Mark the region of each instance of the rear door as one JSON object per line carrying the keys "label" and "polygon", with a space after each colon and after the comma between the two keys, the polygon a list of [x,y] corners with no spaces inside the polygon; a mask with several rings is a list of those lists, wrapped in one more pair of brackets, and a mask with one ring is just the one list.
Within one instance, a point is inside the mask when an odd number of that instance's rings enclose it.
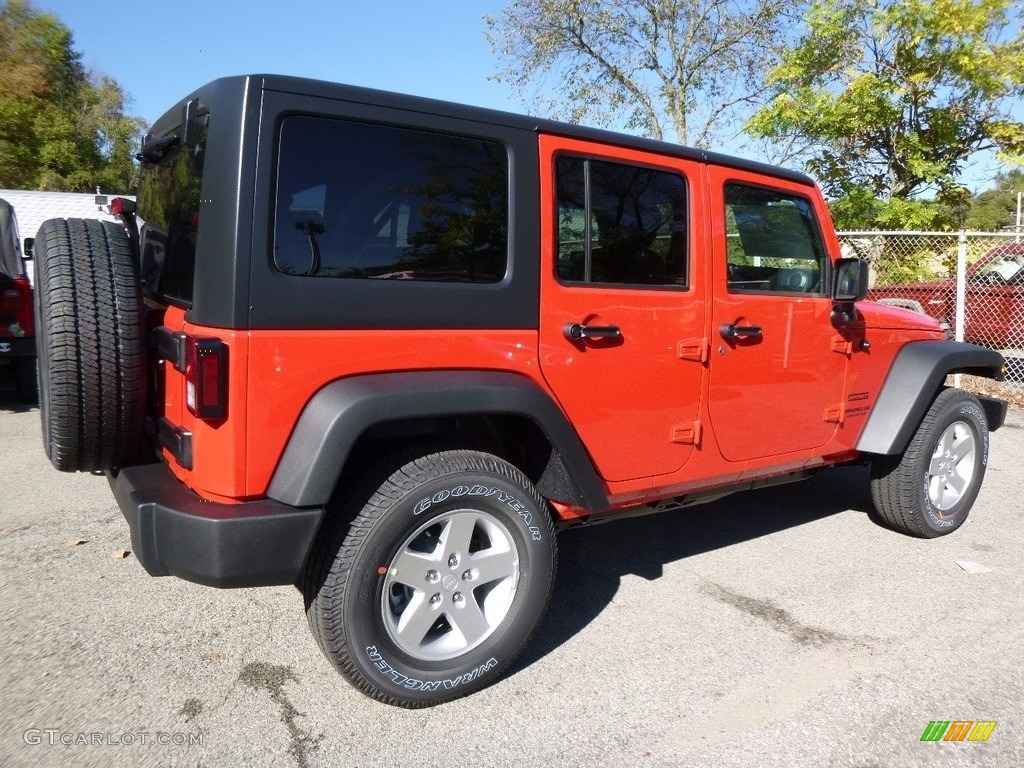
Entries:
{"label": "rear door", "polygon": [[842,418],[842,403],[848,344],[831,323],[832,303],[828,295],[830,260],[821,224],[828,220],[819,195],[805,185],[709,165],[713,243],[714,296],[711,329],[713,351],[710,366],[709,408],[716,439],[725,459],[736,462],[818,448],[831,438]]}
{"label": "rear door", "polygon": [[542,247],[540,361],[544,377],[584,441],[602,477],[611,482],[668,474],[682,468],[701,438],[698,416],[706,350],[704,340],[706,280],[697,265],[703,264],[693,233],[705,215],[700,182],[701,166],[694,162],[544,135],[540,141],[542,192]]}

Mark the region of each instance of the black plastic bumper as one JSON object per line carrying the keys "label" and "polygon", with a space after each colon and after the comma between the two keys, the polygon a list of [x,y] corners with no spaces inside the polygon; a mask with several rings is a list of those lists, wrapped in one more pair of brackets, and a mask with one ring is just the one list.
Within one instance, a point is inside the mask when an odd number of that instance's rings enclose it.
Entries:
{"label": "black plastic bumper", "polygon": [[23,357],[36,357],[35,337],[0,337],[0,359],[6,358]]}
{"label": "black plastic bumper", "polygon": [[299,576],[324,514],[323,508],[295,508],[269,499],[232,505],[210,502],[201,498],[176,479],[165,465],[161,463],[123,468],[107,474],[118,504],[130,526],[133,552],[148,573],[154,576],[172,575],[205,585],[219,587],[244,587],[294,584]]}

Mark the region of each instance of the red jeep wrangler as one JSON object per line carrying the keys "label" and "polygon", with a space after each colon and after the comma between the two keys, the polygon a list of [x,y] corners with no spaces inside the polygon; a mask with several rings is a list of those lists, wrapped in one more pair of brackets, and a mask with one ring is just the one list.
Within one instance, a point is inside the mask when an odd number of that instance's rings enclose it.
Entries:
{"label": "red jeep wrangler", "polygon": [[964,522],[985,474],[989,431],[1003,424],[1006,403],[943,386],[952,371],[1000,378],[1004,360],[993,350],[947,341],[934,319],[865,301],[865,262],[842,258],[822,196],[802,174],[683,147],[502,113],[315,81],[269,76],[220,79],[199,89],[160,119],[144,142],[138,208],[118,200],[126,228],[82,220],[49,220],[36,238],[43,435],[48,458],[61,470],[105,470],[131,529],[133,549],[147,571],[223,588],[296,583],[303,591],[310,629],[329,660],[365,694],[413,708],[456,698],[493,682],[527,642],[547,605],[556,563],[555,530],[619,515],[684,507],[736,491],[802,479],[838,463],[870,462],[877,513],[893,528],[925,538],[950,533]]}

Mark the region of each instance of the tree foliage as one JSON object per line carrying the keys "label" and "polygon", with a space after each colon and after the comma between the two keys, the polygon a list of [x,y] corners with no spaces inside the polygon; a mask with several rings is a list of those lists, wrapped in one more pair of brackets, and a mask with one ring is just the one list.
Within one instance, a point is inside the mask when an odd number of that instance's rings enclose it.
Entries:
{"label": "tree foliage", "polygon": [[81,54],[73,49],[72,32],[52,14],[40,12],[25,0],[9,0],[0,5],[0,187],[76,191],[87,191],[99,186],[110,192],[128,192],[135,184],[137,172],[132,157],[143,124],[141,120],[126,114],[127,98],[118,83],[108,76],[86,72],[81,62]]}
{"label": "tree foliage", "polygon": [[872,195],[867,189],[853,188],[840,197],[829,200],[829,207],[836,228],[840,230],[874,230],[952,231],[968,226],[966,219],[972,204],[972,196],[967,189],[957,184],[948,184],[934,197],[892,197],[885,199]]}
{"label": "tree foliage", "polygon": [[994,188],[983,191],[973,198],[965,223],[967,228],[979,231],[998,231],[1015,227],[1018,195],[1024,192],[1024,172],[1018,168],[996,175]]}
{"label": "tree foliage", "polygon": [[623,127],[657,139],[673,138],[681,143],[705,146],[723,131],[735,136],[739,125],[735,115],[749,109],[764,88],[763,73],[776,59],[775,50],[787,26],[788,15],[798,12],[801,4],[779,0],[512,0],[496,17],[486,16],[487,37],[505,65],[496,78],[511,84],[521,98],[531,93],[538,108],[552,116],[574,122]]}
{"label": "tree foliage", "polygon": [[1024,155],[1024,126],[1012,117],[1011,108],[1024,94],[1024,34],[1021,30],[1022,8],[1018,0],[815,0],[808,14],[803,36],[769,75],[772,99],[748,122],[748,130],[756,136],[772,139],[801,137],[809,170],[819,178],[828,193],[862,218],[871,207],[904,225],[925,220],[936,204],[914,198],[929,192],[951,199],[950,210],[961,208],[962,191],[954,183],[965,161],[980,150],[995,150],[1014,159]]}

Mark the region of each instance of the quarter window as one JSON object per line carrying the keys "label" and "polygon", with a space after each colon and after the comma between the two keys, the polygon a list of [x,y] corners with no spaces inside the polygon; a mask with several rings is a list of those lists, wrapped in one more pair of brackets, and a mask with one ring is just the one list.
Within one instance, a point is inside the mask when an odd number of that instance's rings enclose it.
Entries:
{"label": "quarter window", "polygon": [[601,284],[686,287],[687,202],[685,180],[678,174],[644,167],[569,156],[559,156],[556,161],[557,213],[557,276],[562,281]]}
{"label": "quarter window", "polygon": [[287,274],[323,277],[486,283],[500,282],[506,274],[508,255],[508,160],[505,148],[496,142],[394,127],[303,116],[286,117],[281,126],[273,259],[278,270]]}
{"label": "quarter window", "polygon": [[823,294],[827,272],[828,260],[811,202],[806,198],[781,191],[735,183],[725,185],[725,212],[727,239],[728,287],[730,292],[753,292]]}

